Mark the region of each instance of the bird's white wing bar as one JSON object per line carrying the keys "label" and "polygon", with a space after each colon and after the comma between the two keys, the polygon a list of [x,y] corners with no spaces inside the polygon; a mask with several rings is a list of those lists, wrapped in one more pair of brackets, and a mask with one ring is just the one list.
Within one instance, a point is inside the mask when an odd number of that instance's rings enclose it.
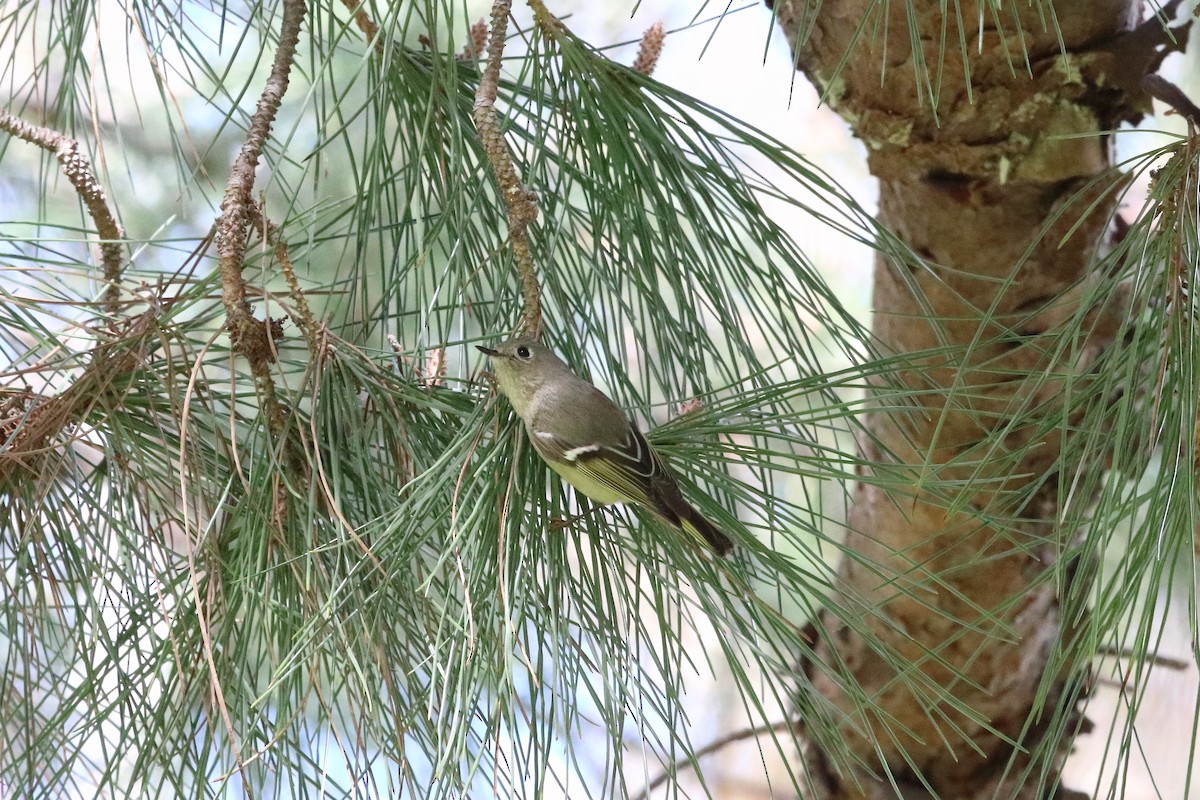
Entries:
{"label": "bird's white wing bar", "polygon": [[591,453],[597,452],[602,449],[598,444],[593,444],[574,448],[565,451],[562,455],[563,459],[570,462],[575,462],[581,456]]}

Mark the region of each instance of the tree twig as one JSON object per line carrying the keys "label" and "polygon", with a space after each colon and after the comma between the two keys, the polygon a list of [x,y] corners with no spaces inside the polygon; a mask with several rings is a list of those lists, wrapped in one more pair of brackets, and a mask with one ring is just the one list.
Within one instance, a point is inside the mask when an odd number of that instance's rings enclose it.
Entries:
{"label": "tree twig", "polygon": [[528,227],[537,217],[536,195],[521,182],[501,131],[499,117],[495,105],[511,0],[496,0],[492,7],[491,31],[487,49],[487,58],[476,94],[472,115],[481,143],[495,175],[500,194],[508,210],[509,245],[512,249],[522,286],[523,309],[520,327],[523,332],[540,337],[542,326],[540,290],[528,238]]}
{"label": "tree twig", "polygon": [[70,426],[86,418],[90,409],[110,407],[125,390],[112,388],[141,366],[146,340],[155,338],[159,334],[156,309],[152,309],[126,320],[113,330],[113,338],[100,343],[89,352],[90,362],[73,382],[57,395],[48,397],[28,391],[7,394],[6,414],[0,421],[0,486],[20,469],[34,475],[37,471],[37,459],[62,444],[55,439]]}
{"label": "tree twig", "polygon": [[1187,120],[1191,128],[1200,130],[1200,108],[1177,86],[1156,74],[1151,74],[1143,77],[1141,83],[1143,89],[1146,93],[1168,105]]}
{"label": "tree twig", "polygon": [[279,227],[266,217],[262,202],[249,206],[254,228],[269,245],[273,246],[275,258],[278,263],[289,288],[289,293],[295,306],[294,312],[290,316],[305,337],[310,349],[315,352],[318,347],[318,327],[312,313],[291,261],[286,240],[282,236]]}
{"label": "tree twig", "polygon": [[256,166],[289,82],[290,68],[298,42],[305,11],[305,0],[284,0],[279,44],[265,85],[250,123],[246,139],[233,165],[221,205],[222,213],[216,222],[216,244],[222,288],[222,297],[234,350],[247,358],[259,389],[265,398],[270,428],[275,433],[281,432],[286,422],[286,411],[277,397],[269,366],[275,359],[270,319],[258,321],[251,314],[243,272],[245,252],[251,223],[256,212],[251,195],[253,189]]}
{"label": "tree twig", "polygon": [[96,175],[89,158],[81,150],[78,141],[52,129],[29,123],[4,110],[0,110],[0,129],[53,153],[61,165],[63,173],[83,201],[99,233],[105,285],[102,300],[104,312],[114,318],[119,313],[122,260],[121,241],[124,237],[124,232],[108,205],[103,187]]}
{"label": "tree twig", "polygon": [[[700,759],[718,751],[731,744],[751,738],[755,738],[764,733],[795,732],[802,726],[799,722],[792,720],[785,720],[736,731],[712,742],[693,753],[683,766],[691,770]],[[670,765],[646,787],[636,800],[648,800],[652,792],[680,771],[681,768],[677,762]]]}

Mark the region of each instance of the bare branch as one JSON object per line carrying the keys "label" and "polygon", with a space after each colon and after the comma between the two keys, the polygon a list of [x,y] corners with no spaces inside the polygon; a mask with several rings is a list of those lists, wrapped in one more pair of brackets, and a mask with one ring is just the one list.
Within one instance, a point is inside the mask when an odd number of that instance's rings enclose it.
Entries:
{"label": "bare branch", "polygon": [[115,318],[119,310],[122,253],[120,240],[124,239],[124,232],[108,205],[103,187],[96,175],[89,158],[81,151],[78,141],[52,129],[31,124],[5,111],[0,109],[0,129],[55,154],[65,175],[80,196],[96,226],[101,239],[100,246],[104,275],[105,287],[102,299],[105,313]]}
{"label": "bare branch", "polygon": [[500,194],[508,209],[509,243],[513,251],[523,289],[523,311],[520,327],[523,331],[540,337],[542,326],[540,291],[529,243],[527,229],[537,216],[536,195],[523,184],[516,170],[501,131],[499,117],[495,107],[508,18],[512,0],[496,0],[493,6],[491,32],[487,50],[487,59],[477,91],[472,115],[482,146],[495,174]]}
{"label": "bare branch", "polygon": [[285,410],[277,399],[268,366],[276,359],[270,320],[257,321],[251,314],[243,272],[244,258],[251,223],[256,213],[251,195],[254,185],[255,169],[279,107],[288,87],[291,63],[298,43],[305,7],[303,0],[283,0],[283,20],[279,43],[270,72],[251,121],[246,139],[234,163],[221,206],[222,212],[215,225],[222,293],[233,349],[248,359],[257,384],[266,401],[271,429],[277,433],[282,430],[286,421]]}
{"label": "bare branch", "polygon": [[[801,722],[785,720],[777,722],[735,731],[695,751],[682,766],[685,769],[693,769],[699,760],[737,742],[752,738],[757,738],[760,734],[769,733],[773,734],[787,732],[796,733],[801,729]],[[636,800],[648,800],[652,792],[668,780],[677,775],[681,767],[678,762],[671,764],[644,789]]]}
{"label": "bare branch", "polygon": [[1177,86],[1156,74],[1150,74],[1142,78],[1141,85],[1146,93],[1166,104],[1186,119],[1192,128],[1200,128],[1200,108]]}

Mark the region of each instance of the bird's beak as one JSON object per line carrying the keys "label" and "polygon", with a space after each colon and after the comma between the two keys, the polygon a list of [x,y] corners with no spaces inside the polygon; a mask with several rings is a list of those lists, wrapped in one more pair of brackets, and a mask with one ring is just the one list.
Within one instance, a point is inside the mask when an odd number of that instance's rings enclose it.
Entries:
{"label": "bird's beak", "polygon": [[500,356],[499,351],[487,347],[476,345],[476,349],[490,357],[496,357]]}

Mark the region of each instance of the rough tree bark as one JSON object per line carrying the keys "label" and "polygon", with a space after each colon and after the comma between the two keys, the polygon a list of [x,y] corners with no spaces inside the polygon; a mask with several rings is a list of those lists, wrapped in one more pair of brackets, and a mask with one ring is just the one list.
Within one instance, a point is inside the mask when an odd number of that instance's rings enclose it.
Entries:
{"label": "rough tree bark", "polygon": [[[1138,80],[1155,62],[1156,37],[1136,0],[1056,0],[1053,18],[1034,2],[1004,3],[998,13],[984,0],[898,2],[775,0],[778,21],[792,42],[816,8],[812,31],[796,53],[799,66],[867,144],[871,170],[880,180],[880,220],[926,262],[920,269],[879,257],[874,281],[874,330],[884,351],[903,355],[953,345],[954,356],[914,357],[904,387],[919,392],[922,414],[897,413],[880,383],[861,447],[868,461],[891,463],[909,485],[890,493],[864,482],[856,487],[847,544],[864,558],[844,560],[839,576],[843,603],[858,603],[872,633],[920,672],[899,677],[862,637],[828,615],[821,620],[818,655],[824,662],[840,660],[873,702],[866,710],[819,670],[810,670],[817,691],[848,715],[843,731],[847,748],[869,768],[841,769],[843,761],[809,743],[805,760],[813,798],[972,797],[1039,797],[1053,792],[1021,778],[1027,754],[988,728],[1031,748],[1050,714],[1024,729],[1056,642],[1071,636],[1054,581],[1043,580],[1059,548],[1075,532],[1057,529],[1059,476],[1078,466],[1060,463],[1063,427],[1048,432],[1037,424],[1063,413],[1063,381],[1088,369],[1109,342],[1120,303],[1097,309],[1078,308],[1115,202],[1112,178],[1094,185],[1083,202],[1067,202],[1112,165],[1107,131],[1139,112]],[[1087,341],[1060,348],[1060,322],[1081,311],[1096,317]],[[1050,677],[1050,708],[1086,675],[1082,666]],[[969,495],[950,503],[931,496],[927,487],[970,479]],[[990,722],[970,720],[938,694],[940,688]],[[1050,784],[1070,742],[1051,742]],[[910,48],[910,25],[920,31],[921,52]],[[992,25],[1003,14],[1003,34]]]}

